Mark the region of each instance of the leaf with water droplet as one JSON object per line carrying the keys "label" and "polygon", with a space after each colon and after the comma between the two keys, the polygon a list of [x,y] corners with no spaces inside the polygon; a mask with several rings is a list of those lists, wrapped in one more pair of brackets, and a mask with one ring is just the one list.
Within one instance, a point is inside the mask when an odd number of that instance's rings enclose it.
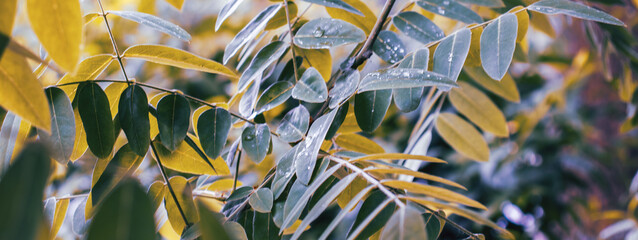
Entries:
{"label": "leaf with water droplet", "polygon": [[239,50],[243,46],[249,41],[255,38],[265,27],[267,23],[278,11],[282,6],[281,2],[270,6],[265,9],[261,12],[246,25],[233,39],[226,47],[224,53],[223,59],[223,63],[226,64]]}
{"label": "leaf with water droplet", "polygon": [[422,69],[404,68],[394,68],[392,69],[385,69],[366,75],[361,82],[358,92],[362,92],[386,89],[408,88],[434,86],[449,88],[458,86],[456,83],[445,76],[437,73],[426,71]]}
{"label": "leaf with water droplet", "polygon": [[329,107],[332,109],[338,106],[343,102],[351,97],[355,93],[360,81],[359,79],[360,77],[359,71],[355,70],[349,70],[338,77],[334,86],[329,93],[330,99]]}
{"label": "leaf with water droplet", "polygon": [[298,144],[299,146],[295,155],[295,166],[298,179],[305,184],[309,184],[317,159],[317,156],[326,134],[335,116],[338,109],[334,109],[328,113],[316,119],[316,120],[309,129],[306,139]]}
{"label": "leaf with water droplet", "polygon": [[294,142],[298,141],[302,139],[308,129],[309,121],[310,116],[308,111],[303,105],[299,105],[299,106],[289,111],[283,118],[279,126],[276,131],[280,139],[287,142]]}
{"label": "leaf with water droplet", "polygon": [[285,102],[291,96],[294,85],[287,81],[281,81],[273,84],[267,88],[257,101],[256,106],[256,114],[258,114],[269,110]]}
{"label": "leaf with water droplet", "polygon": [[[435,51],[433,58],[433,72],[441,74],[456,82],[466,59],[468,54],[471,42],[471,30],[464,28],[448,36],[441,41]],[[442,90],[448,90],[451,88],[443,87]]]}
{"label": "leaf with water droplet", "polygon": [[478,23],[482,22],[482,18],[476,13],[470,9],[457,2],[453,0],[421,0],[416,2],[420,7],[430,12],[466,23]]}
{"label": "leaf with water droplet", "polygon": [[263,47],[255,56],[252,60],[250,64],[244,72],[240,78],[238,84],[238,91],[244,91],[253,80],[259,77],[268,66],[275,61],[286,51],[290,44],[282,41],[275,41]]}
{"label": "leaf with water droplet", "polygon": [[249,158],[254,162],[258,164],[264,159],[267,154],[271,139],[270,134],[269,127],[265,124],[257,124],[245,128],[242,133],[242,146]]}
{"label": "leaf with water droplet", "polygon": [[481,34],[480,49],[481,63],[487,74],[495,80],[501,80],[507,72],[513,57],[516,44],[516,37],[518,29],[518,21],[515,15],[510,13],[507,13],[502,15],[486,26]]}
{"label": "leaf with water droplet", "polygon": [[309,67],[304,73],[301,78],[296,84],[292,92],[292,97],[296,99],[312,103],[320,103],[326,101],[328,96],[328,92],[326,84],[324,80],[318,71],[313,67]]}
{"label": "leaf with water droplet", "polygon": [[307,2],[332,8],[342,9],[349,12],[359,15],[363,16],[363,13],[362,13],[358,10],[352,6],[341,0],[301,0]]}
{"label": "leaf with water droplet", "polygon": [[406,11],[408,12],[403,12],[397,15],[393,18],[393,24],[403,33],[407,36],[419,41],[424,44],[427,44],[433,41],[439,40],[445,36],[442,30],[435,24],[430,20],[424,16],[416,12],[410,11]]}
{"label": "leaf with water droplet", "polygon": [[[417,87],[415,88],[401,88],[393,89],[393,96],[395,104],[402,112],[409,112],[417,109],[420,103],[423,92],[424,87]],[[399,64],[396,68],[411,68],[427,70],[429,59],[429,48],[422,48],[410,54],[401,62]]]}
{"label": "leaf with water droplet", "polygon": [[405,57],[405,47],[403,43],[395,33],[391,31],[383,30],[379,34],[374,43],[372,48],[373,52],[379,56],[383,60],[391,64],[395,63],[399,61]]}
{"label": "leaf with water droplet", "polygon": [[179,26],[158,17],[148,14],[139,12],[131,11],[108,11],[108,13],[122,17],[139,23],[150,27],[173,36],[181,40],[186,41],[191,41],[191,35]]}
{"label": "leaf with water droplet", "polygon": [[625,26],[623,22],[612,16],[606,13],[601,11],[582,4],[570,1],[564,0],[543,0],[532,4],[533,5],[528,6],[529,10],[546,14],[564,14],[572,17],[605,23],[614,25]]}
{"label": "leaf with water droplet", "polygon": [[326,18],[318,18],[310,21],[302,26],[297,32],[294,39],[294,42],[298,47],[308,49],[318,49],[329,48],[352,43],[358,43],[363,41],[366,39],[366,35],[362,30],[347,22],[338,19]]}

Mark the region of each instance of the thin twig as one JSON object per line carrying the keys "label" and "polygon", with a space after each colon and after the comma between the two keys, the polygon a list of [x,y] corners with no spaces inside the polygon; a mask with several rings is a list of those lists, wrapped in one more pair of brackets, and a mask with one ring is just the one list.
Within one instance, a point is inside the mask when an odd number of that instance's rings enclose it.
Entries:
{"label": "thin twig", "polygon": [[295,80],[297,82],[299,81],[298,76],[296,58],[294,46],[294,38],[292,32],[292,26],[290,22],[289,11],[288,4],[288,0],[284,0],[284,4],[286,19],[287,25],[289,29],[290,34],[289,35],[292,58],[293,68]]}
{"label": "thin twig", "polygon": [[101,14],[104,19],[108,32],[110,38],[112,43],[113,48],[116,54],[117,59],[121,68],[123,74],[127,84],[130,85],[130,81],[126,73],[121,56],[120,55],[116,42],[114,38],[107,18],[107,14],[104,10],[102,4],[100,0],[95,0],[97,1],[101,11]]}
{"label": "thin twig", "polygon": [[189,226],[191,225],[188,220],[177,198],[167,175],[165,171],[162,163],[154,145],[154,143],[151,143],[151,148],[159,167],[161,173],[171,195],[176,204],[177,207],[186,225]]}
{"label": "thin twig", "polygon": [[372,29],[370,34],[365,43],[357,55],[351,67],[353,69],[355,69],[362,64],[371,57],[372,53],[372,47],[382,28],[394,4],[395,4],[396,0],[388,0],[384,6],[382,13],[375,24],[373,29]]}

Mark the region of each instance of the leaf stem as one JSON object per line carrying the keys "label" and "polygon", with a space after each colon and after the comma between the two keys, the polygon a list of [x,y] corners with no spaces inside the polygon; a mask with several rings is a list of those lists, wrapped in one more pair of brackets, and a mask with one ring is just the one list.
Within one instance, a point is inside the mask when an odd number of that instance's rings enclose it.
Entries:
{"label": "leaf stem", "polygon": [[102,4],[100,0],[95,0],[97,1],[101,11],[101,15],[104,19],[110,39],[118,61],[123,74],[127,84],[129,85],[131,84],[124,67],[123,62],[118,49],[116,42],[114,38],[107,18],[107,14],[104,10]]}
{"label": "leaf stem", "polygon": [[161,162],[159,155],[158,155],[155,147],[153,142],[151,140],[151,148],[159,167],[160,171],[167,186],[172,197],[175,202],[178,209],[186,225],[189,226],[191,225],[188,220],[177,198],[167,175]]}
{"label": "leaf stem", "polygon": [[290,22],[289,10],[288,5],[288,0],[284,0],[284,6],[286,18],[286,20],[289,31],[290,46],[291,50],[293,67],[295,80],[297,82],[299,81],[298,77],[298,73],[296,59],[294,43],[294,37],[292,31],[292,26]]}

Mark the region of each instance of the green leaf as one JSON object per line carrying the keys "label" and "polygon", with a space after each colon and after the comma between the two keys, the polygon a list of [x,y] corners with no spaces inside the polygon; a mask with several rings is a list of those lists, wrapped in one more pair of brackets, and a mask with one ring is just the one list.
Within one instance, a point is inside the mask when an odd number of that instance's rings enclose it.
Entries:
{"label": "green leaf", "polygon": [[377,55],[383,60],[388,63],[393,64],[399,61],[405,57],[405,46],[399,38],[395,32],[384,30],[379,33],[379,34],[374,43],[372,48],[373,52]]}
{"label": "green leaf", "polygon": [[100,158],[106,158],[110,156],[115,142],[114,127],[108,99],[105,93],[100,86],[92,82],[87,82],[79,85],[77,94],[78,102],[78,110],[80,114],[86,134],[87,143],[89,148],[94,155]]}
{"label": "green leaf", "polygon": [[150,129],[148,100],[145,92],[139,85],[132,85],[127,87],[121,95],[118,107],[118,113],[120,124],[128,140],[131,149],[138,155],[143,156],[147,153],[150,143]]}
{"label": "green leaf", "polygon": [[214,159],[221,155],[222,150],[227,140],[230,129],[232,125],[230,113],[222,108],[217,107],[206,111],[200,115],[197,125],[197,132],[203,147],[205,153],[210,157]]}
{"label": "green leaf", "polygon": [[326,84],[324,80],[317,69],[310,67],[303,74],[300,80],[297,82],[292,91],[292,97],[296,99],[311,103],[320,103],[326,101],[328,96],[328,92]]}
{"label": "green leaf", "polygon": [[311,126],[305,139],[300,143],[302,147],[298,148],[295,157],[295,167],[297,176],[300,181],[305,184],[309,184],[316,163],[319,150],[327,132],[336,114],[337,109],[335,109],[330,112],[316,119],[314,123]]}
{"label": "green leaf", "polygon": [[35,239],[38,231],[41,229],[40,225],[43,221],[43,203],[45,186],[49,177],[50,167],[50,162],[46,147],[41,144],[35,143],[27,144],[2,176],[0,183],[0,211],[3,215],[0,219],[0,239]]}
{"label": "green leaf", "polygon": [[342,75],[338,77],[334,86],[329,93],[330,100],[329,107],[332,109],[340,105],[351,97],[355,93],[360,82],[360,75],[359,71],[355,70],[348,70]]}
{"label": "green leaf", "polygon": [[175,201],[176,198],[190,225],[191,224],[198,222],[199,218],[194,203],[192,195],[192,188],[187,179],[181,176],[175,176],[168,179],[176,196],[172,195],[170,191],[166,191],[165,200],[165,205],[170,223],[176,233],[181,234],[187,225],[184,220]]}
{"label": "green leaf", "polygon": [[97,206],[99,202],[106,194],[111,189],[116,185],[124,178],[133,174],[133,173],[139,166],[144,158],[143,156],[138,155],[131,149],[129,143],[120,148],[113,158],[108,163],[91,189],[91,194],[92,206]]}
{"label": "green leaf", "polygon": [[301,0],[303,1],[332,8],[341,9],[349,12],[355,14],[363,16],[363,13],[347,3],[341,0]]}
{"label": "green leaf", "polygon": [[252,125],[245,128],[242,133],[242,146],[249,158],[254,162],[258,164],[264,159],[268,152],[268,150],[271,140],[269,129],[266,124],[260,124],[256,125]]}
{"label": "green leaf", "polygon": [[[339,107],[334,119],[329,128],[324,139],[325,140],[331,140],[335,135],[340,128],[346,118],[349,114],[350,103],[346,103]],[[353,110],[350,114],[353,119],[353,121],[352,119],[353,124],[357,126],[357,132],[360,131],[360,130],[356,122],[356,116],[355,118]]]}
{"label": "green leaf", "polygon": [[[466,28],[464,28],[444,38],[438,45],[434,53],[433,60],[433,72],[441,74],[456,82],[469,51],[471,40],[471,31]],[[449,88],[440,88],[443,90],[449,90]]]}
{"label": "green leaf", "polygon": [[450,101],[458,111],[482,129],[492,133],[500,137],[507,137],[509,134],[505,117],[498,107],[484,94],[479,90],[466,83],[463,82],[459,83],[460,87],[452,90],[449,95]]}
{"label": "green leaf", "polygon": [[[445,226],[445,220],[442,219],[438,217],[431,213],[425,213],[422,215],[423,219],[426,226],[425,231],[426,229],[427,238],[425,239],[438,239],[439,236],[442,231],[444,226]],[[445,217],[445,212],[441,211],[437,212]]]}
{"label": "green leaf", "polygon": [[323,240],[327,239],[329,235],[338,225],[346,216],[359,202],[361,200],[368,195],[369,192],[376,186],[370,185],[362,190],[353,197],[344,208],[340,211],[338,215],[334,217],[332,221],[324,231],[319,239]]}
{"label": "green leaf", "polygon": [[366,34],[359,28],[349,23],[342,20],[330,18],[319,18],[310,21],[302,26],[295,35],[294,44],[301,48],[308,49],[323,49],[330,48],[347,44],[363,42],[366,38]]}
{"label": "green leaf", "polygon": [[411,206],[407,206],[400,209],[394,213],[384,228],[381,234],[381,239],[396,239],[417,240],[428,239],[426,233],[426,226],[420,212]]}
{"label": "green leaf", "polygon": [[180,95],[175,94],[171,94],[166,96],[162,97],[157,106],[157,119],[159,131],[159,135],[163,145],[170,150],[175,150],[180,143],[185,139],[189,126],[190,110],[190,106],[187,99]]}
{"label": "green leaf", "polygon": [[249,41],[255,38],[265,27],[267,23],[271,18],[275,16],[278,11],[283,5],[279,3],[270,6],[266,8],[262,11],[245,26],[231,41],[226,47],[224,52],[223,61],[224,64],[227,64],[231,57],[233,57],[239,50],[243,46]]}
{"label": "green leaf", "polygon": [[375,190],[370,195],[363,203],[357,215],[354,223],[348,233],[348,240],[355,239],[360,240],[367,239],[383,227],[391,217],[394,211],[396,204],[383,193],[379,190]]}
{"label": "green leaf", "polygon": [[454,149],[462,155],[474,160],[481,161],[489,161],[489,148],[479,132],[471,125],[456,115],[449,113],[441,113],[438,117],[435,125],[436,129],[442,138]]}
{"label": "green leaf", "polygon": [[117,186],[110,195],[106,197],[102,205],[97,208],[97,212],[90,225],[87,235],[87,240],[114,239],[130,240],[137,239],[155,239],[155,222],[153,216],[154,212],[150,200],[140,185],[135,180],[127,179]]}
{"label": "green leaf", "polygon": [[305,134],[308,129],[310,116],[308,110],[302,105],[300,105],[295,108],[291,110],[284,116],[279,125],[276,132],[281,140],[288,142],[295,142],[301,140]]}
{"label": "green leaf", "polygon": [[270,213],[273,205],[273,193],[270,189],[266,188],[260,188],[260,189],[254,192],[249,198],[249,203],[252,208],[256,211],[263,213]]}
{"label": "green leaf", "polygon": [[[273,192],[275,199],[279,198],[294,175],[295,171],[294,161],[294,157],[297,149],[301,146],[297,145],[290,149],[285,153],[277,160],[276,165],[277,166],[275,176],[271,185],[271,188]],[[281,220],[283,221],[283,217]]]}
{"label": "green leaf", "polygon": [[434,23],[430,20],[424,16],[416,12],[410,11],[400,13],[393,18],[393,22],[394,26],[407,36],[412,38],[424,44],[427,44],[433,41],[439,40],[445,36],[444,32]]}
{"label": "green leaf", "polygon": [[[403,112],[410,112],[417,109],[420,104],[423,93],[424,87],[417,87],[415,88],[405,88],[393,89],[393,98],[396,106]],[[427,70],[429,59],[429,48],[422,48],[410,54],[401,62],[399,64],[396,68],[410,68]]]}
{"label": "green leaf", "polygon": [[360,93],[355,96],[354,109],[355,114],[358,125],[363,131],[372,132],[377,129],[383,120],[391,102],[392,96],[392,89],[369,91]]}
{"label": "green leaf", "polygon": [[252,60],[250,64],[244,72],[240,78],[238,84],[238,92],[244,91],[254,79],[260,77],[264,70],[279,58],[284,53],[285,53],[290,44],[282,41],[275,41],[270,43],[261,49],[255,56]]}
{"label": "green leaf", "polygon": [[4,52],[10,41],[10,37],[6,35],[5,34],[0,32],[0,57],[1,59]]}
{"label": "green leaf", "polygon": [[496,80],[501,80],[507,72],[511,63],[516,44],[516,39],[518,28],[518,21],[515,15],[510,13],[507,13],[502,15],[485,27],[481,35],[481,40],[480,53],[482,65],[488,75]]}
{"label": "green leaf", "polygon": [[193,54],[189,52],[175,48],[159,45],[135,45],[125,50],[122,56],[124,58],[132,58],[141,59],[152,62],[165,65],[186,69],[190,69],[194,70],[223,75],[234,79],[237,75],[231,70],[216,62]]}
{"label": "green leaf", "polygon": [[238,187],[235,191],[234,190],[231,194],[227,199],[227,202],[238,200],[249,196],[253,191],[253,188],[248,186]]}
{"label": "green leaf", "polygon": [[255,109],[256,109],[256,113],[261,113],[269,110],[283,103],[291,97],[294,85],[287,81],[281,81],[273,84],[266,89],[257,101]]}
{"label": "green leaf", "polygon": [[456,83],[446,76],[441,74],[420,69],[406,68],[392,68],[388,69],[384,69],[376,72],[370,73],[363,78],[358,88],[359,93],[363,92],[388,89],[406,89],[418,87],[436,86],[440,88],[448,88],[457,87]]}
{"label": "green leaf", "polygon": [[75,119],[72,105],[67,95],[60,89],[56,87],[49,87],[45,91],[49,103],[51,118],[51,133],[49,133],[38,131],[40,138],[49,145],[51,153],[51,157],[63,165],[66,165],[72,154],[75,140]]}
{"label": "green leaf", "polygon": [[136,22],[150,27],[154,29],[165,33],[184,41],[191,41],[191,35],[179,26],[158,17],[148,14],[139,12],[131,11],[109,11],[106,13],[116,15]]}
{"label": "green leaf", "polygon": [[221,9],[217,17],[215,25],[215,31],[218,31],[221,26],[226,19],[231,16],[243,1],[244,0],[228,0]]}
{"label": "green leaf", "polygon": [[494,80],[485,73],[483,67],[465,67],[464,69],[465,73],[477,83],[486,89],[495,94],[509,101],[517,103],[520,102],[520,96],[515,82],[512,77],[508,74],[505,75],[504,78],[499,81]]}
{"label": "green leaf", "polygon": [[564,14],[572,17],[605,23],[614,25],[625,26],[623,22],[616,18],[606,13],[579,3],[574,2],[565,0],[541,0],[527,7],[529,10],[546,14]]}
{"label": "green leaf", "polygon": [[443,16],[466,23],[478,23],[482,22],[482,19],[477,13],[455,1],[445,0],[421,0],[416,2],[420,7],[430,12]]}
{"label": "green leaf", "polygon": [[61,68],[68,72],[74,72],[80,56],[80,50],[83,37],[83,23],[81,9],[79,1],[53,0],[27,0],[26,4],[29,21],[34,32],[49,55]]}
{"label": "green leaf", "polygon": [[200,230],[202,240],[230,240],[232,239],[222,223],[224,220],[224,216],[219,213],[213,211],[206,206],[201,200],[197,202],[199,216],[200,216],[199,230]]}
{"label": "green leaf", "polygon": [[241,115],[247,118],[251,118],[251,116],[254,110],[254,106],[256,103],[260,87],[261,87],[261,81],[253,81],[251,85],[250,83],[248,88],[244,93],[239,102],[238,110]]}

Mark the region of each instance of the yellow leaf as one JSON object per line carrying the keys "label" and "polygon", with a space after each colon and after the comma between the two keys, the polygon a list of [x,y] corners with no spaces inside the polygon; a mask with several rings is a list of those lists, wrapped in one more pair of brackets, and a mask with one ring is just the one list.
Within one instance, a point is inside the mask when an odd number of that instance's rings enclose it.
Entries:
{"label": "yellow leaf", "polygon": [[[480,26],[472,29],[471,30],[471,36],[472,36],[471,40],[470,49],[467,56],[466,63],[467,66],[477,67],[481,67],[480,48],[480,37],[482,33],[484,27]],[[472,24],[467,27],[472,27],[476,25],[477,24]]]}
{"label": "yellow leaf", "polygon": [[[230,171],[224,160],[220,157],[212,160],[208,159],[214,168],[214,171],[211,167],[190,145],[183,141],[173,152],[171,152],[158,142],[154,142],[160,159],[165,167],[176,171],[193,174],[204,175],[202,174],[215,175],[229,175]],[[198,139],[191,135],[189,136],[201,151],[201,146]]]}
{"label": "yellow leaf", "polygon": [[86,138],[86,133],[84,129],[82,121],[77,108],[77,102],[74,102],[73,106],[74,108],[74,113],[76,133],[75,138],[74,144],[73,151],[70,157],[70,161],[74,162],[82,156],[87,151],[88,145]]}
{"label": "yellow leaf", "polygon": [[364,171],[372,173],[391,174],[399,174],[412,176],[423,179],[437,182],[462,189],[467,190],[465,187],[455,182],[451,181],[447,179],[432,175],[407,169],[393,168],[392,169],[388,168],[373,168],[371,169],[367,169]]}
{"label": "yellow leaf", "polygon": [[26,4],[28,16],[30,22],[33,30],[43,46],[54,61],[67,72],[74,72],[80,56],[80,47],[83,36],[83,19],[79,1],[75,0],[27,0]]}
{"label": "yellow leaf", "polygon": [[[113,60],[113,56],[106,54],[100,54],[87,58],[80,62],[75,73],[68,73],[63,76],[57,83],[59,85],[67,83],[84,81],[87,80],[95,80]],[[74,85],[69,85],[60,87],[69,96],[71,100],[73,100],[77,89],[77,84],[72,84]]]}
{"label": "yellow leaf", "polygon": [[303,62],[308,68],[313,67],[318,70],[322,77],[326,83],[330,79],[332,71],[332,58],[329,49],[304,49],[295,47],[295,53],[304,58]]}
{"label": "yellow leaf", "polygon": [[[358,175],[340,194],[337,198],[337,202],[340,208],[345,208],[350,201],[360,192],[365,188],[367,187],[367,181]],[[354,209],[355,208],[347,210],[350,211]]]}
{"label": "yellow leaf", "polygon": [[462,155],[474,160],[481,161],[489,161],[489,149],[486,142],[478,131],[470,124],[456,115],[449,113],[441,113],[436,120],[435,126],[438,133],[451,147]]}
{"label": "yellow leaf", "polygon": [[374,27],[376,22],[377,18],[373,12],[368,8],[367,4],[360,0],[344,0],[344,2],[355,8],[361,12],[363,16],[352,13],[345,10],[334,8],[326,7],[326,10],[332,18],[340,19],[353,24],[361,29],[368,35]]}
{"label": "yellow leaf", "polygon": [[233,78],[237,77],[235,73],[221,64],[211,60],[203,58],[186,51],[170,47],[158,45],[137,45],[129,48],[123,53],[123,57],[128,58],[134,58],[143,59],[152,62],[177,67],[187,69],[191,69],[205,72],[221,74]]}
{"label": "yellow leaf", "polygon": [[36,79],[27,63],[25,58],[17,54],[10,50],[4,51],[0,64],[0,105],[5,109],[14,113],[35,126],[47,131],[51,130],[51,119],[49,109],[49,105],[40,82]]}
{"label": "yellow leaf", "polygon": [[[149,112],[150,128],[150,135],[153,140],[159,133],[158,124],[156,118],[150,113]],[[157,107],[158,102],[162,99],[161,98],[172,93],[164,92],[163,92],[158,94],[151,98],[151,100],[149,101],[152,106]]]}
{"label": "yellow leaf", "polygon": [[10,36],[12,32],[17,6],[17,0],[3,0],[1,1],[0,2],[0,33]]}
{"label": "yellow leaf", "polygon": [[556,34],[547,16],[544,14],[539,13],[535,12],[531,12],[531,16],[530,20],[532,27],[533,27],[539,31],[544,33],[550,37],[555,39],[556,35]]}
{"label": "yellow leaf", "polygon": [[181,235],[186,225],[182,216],[176,204],[175,199],[176,198],[186,218],[190,224],[196,223],[199,218],[197,210],[195,207],[192,195],[192,189],[187,179],[181,176],[175,176],[168,179],[175,195],[174,197],[170,191],[165,191],[165,205],[168,215],[169,222],[177,234]]}
{"label": "yellow leaf", "polygon": [[380,153],[376,154],[372,154],[356,158],[351,159],[350,162],[356,162],[370,160],[399,160],[404,159],[419,160],[428,162],[439,163],[447,163],[446,161],[436,158],[427,156],[415,155],[399,153]]}
{"label": "yellow leaf", "polygon": [[180,240],[180,235],[177,233],[175,231],[170,223],[170,221],[165,221],[163,225],[161,226],[159,230],[159,234],[165,239],[170,240]]}
{"label": "yellow leaf", "polygon": [[[287,228],[283,231],[283,235],[288,235],[292,234],[297,230],[300,225],[302,221],[300,220],[296,220],[291,226]],[[310,226],[306,226],[304,230],[304,231],[310,229]]]}
{"label": "yellow leaf", "polygon": [[474,81],[483,87],[495,94],[502,97],[507,100],[516,103],[520,102],[520,96],[516,84],[510,74],[506,74],[501,81],[494,80],[488,76],[480,66],[478,67],[465,67],[464,70]]}
{"label": "yellow leaf", "polygon": [[289,21],[292,25],[293,19],[298,16],[297,15],[298,10],[297,6],[294,2],[290,1],[289,0],[287,4],[288,8],[288,11],[289,19],[287,22],[286,17],[286,9],[282,6],[275,15],[269,20],[264,29],[265,30],[273,30],[286,25],[287,25]]}
{"label": "yellow leaf", "polygon": [[464,82],[459,82],[459,88],[455,88],[449,93],[450,100],[456,109],[483,130],[490,132],[499,137],[507,137],[509,134],[505,118],[503,114],[497,106],[483,93],[469,84]]}
{"label": "yellow leaf", "polygon": [[63,222],[64,222],[69,204],[69,199],[67,198],[65,199],[61,199],[56,202],[56,204],[53,221],[51,230],[49,235],[50,239],[55,239],[56,236]]}
{"label": "yellow leaf", "polygon": [[21,151],[23,146],[27,142],[29,133],[31,128],[31,124],[28,122],[23,120],[19,120],[20,122],[16,139],[14,143],[14,147],[13,152],[10,160],[14,160],[18,155]]}
{"label": "yellow leaf", "polygon": [[184,0],[165,0],[174,7],[179,10],[181,10],[183,6]]}
{"label": "yellow leaf", "polygon": [[111,112],[113,118],[115,118],[118,112],[119,106],[119,102],[122,92],[127,88],[127,84],[123,83],[112,83],[106,87],[104,91],[108,98]]}
{"label": "yellow leaf", "polygon": [[354,113],[354,107],[350,106],[346,115],[346,117],[340,128],[337,131],[337,133],[343,133],[341,134],[350,133],[360,132],[362,131],[358,125],[355,114]]}
{"label": "yellow leaf", "polygon": [[414,193],[423,194],[430,197],[439,199],[450,202],[457,203],[485,210],[488,210],[485,206],[478,202],[474,200],[455,192],[451,191],[447,189],[418,183],[398,180],[389,180],[385,181],[380,181],[383,185],[399,189],[404,189],[409,192]]}
{"label": "yellow leaf", "polygon": [[[220,192],[221,191],[226,191],[232,189],[234,184],[234,179],[231,179],[227,178],[225,179],[220,179],[213,182],[205,187],[207,190],[212,191]],[[237,188],[241,187],[244,184],[240,181],[237,181]]]}
{"label": "yellow leaf", "polygon": [[516,16],[518,21],[518,25],[517,38],[516,42],[519,42],[524,39],[525,35],[526,36],[529,24],[529,15],[526,9],[522,6],[517,6],[508,11],[510,13],[517,11],[520,11],[515,14]]}
{"label": "yellow leaf", "polygon": [[383,153],[385,152],[383,148],[373,141],[367,138],[357,134],[352,133],[350,134],[342,134],[338,135],[335,139],[335,143],[339,146],[347,150],[364,153],[366,154]]}

